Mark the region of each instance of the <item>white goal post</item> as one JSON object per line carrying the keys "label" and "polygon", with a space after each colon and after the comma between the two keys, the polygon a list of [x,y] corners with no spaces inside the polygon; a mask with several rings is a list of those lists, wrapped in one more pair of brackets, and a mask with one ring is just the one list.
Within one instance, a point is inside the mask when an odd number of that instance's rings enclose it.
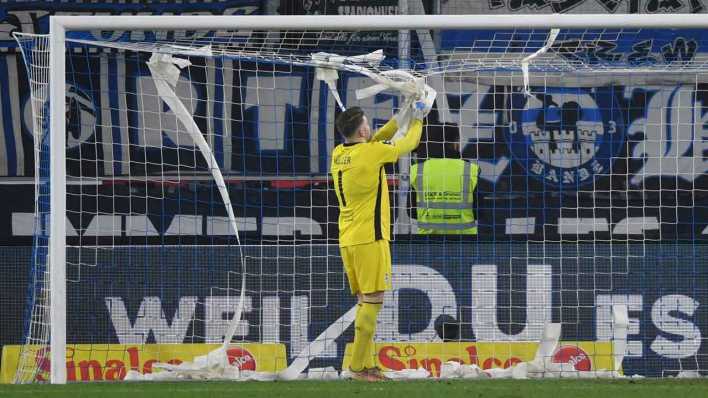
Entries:
{"label": "white goal post", "polygon": [[64,100],[66,83],[67,32],[78,31],[182,30],[284,30],[347,31],[464,29],[468,30],[481,29],[607,29],[660,28],[667,29],[708,28],[708,20],[705,15],[457,15],[453,16],[437,15],[425,15],[377,16],[373,18],[366,16],[127,16],[55,16],[50,18],[49,95],[50,104],[49,113],[51,140],[50,169],[51,188],[50,195],[51,216],[49,220],[50,304],[51,383],[62,384],[67,382],[65,362],[66,354],[66,326],[67,318],[66,295],[66,206],[67,184],[65,148],[66,144],[66,104]]}

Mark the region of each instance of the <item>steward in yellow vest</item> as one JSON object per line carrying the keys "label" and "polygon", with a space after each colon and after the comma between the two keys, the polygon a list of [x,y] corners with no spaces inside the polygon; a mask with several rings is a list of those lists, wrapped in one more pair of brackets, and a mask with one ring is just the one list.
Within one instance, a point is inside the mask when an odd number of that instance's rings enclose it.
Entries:
{"label": "steward in yellow vest", "polygon": [[426,142],[422,142],[418,149],[418,159],[426,159],[412,166],[410,171],[412,194],[412,201],[417,207],[415,212],[417,216],[418,234],[477,235],[477,224],[475,220],[473,205],[474,195],[478,179],[479,166],[461,159],[459,148],[459,128],[455,125],[426,125],[425,132]]}

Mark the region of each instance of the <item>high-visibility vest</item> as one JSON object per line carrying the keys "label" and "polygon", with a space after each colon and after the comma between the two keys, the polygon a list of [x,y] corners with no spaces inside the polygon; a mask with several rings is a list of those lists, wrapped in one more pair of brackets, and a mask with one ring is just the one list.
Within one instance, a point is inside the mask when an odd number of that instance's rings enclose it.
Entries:
{"label": "high-visibility vest", "polygon": [[473,208],[474,192],[478,180],[479,166],[460,159],[445,159],[433,158],[411,166],[411,187],[416,190],[417,202],[417,225],[419,234],[466,234],[473,235],[477,234],[477,224],[475,220]]}

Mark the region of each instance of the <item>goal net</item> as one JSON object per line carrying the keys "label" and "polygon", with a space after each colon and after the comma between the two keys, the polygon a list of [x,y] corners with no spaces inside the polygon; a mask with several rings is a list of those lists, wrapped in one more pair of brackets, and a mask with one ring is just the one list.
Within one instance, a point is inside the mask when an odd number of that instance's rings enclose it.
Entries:
{"label": "goal net", "polygon": [[[331,150],[342,141],[332,122],[344,107],[362,106],[375,128],[399,112],[419,84],[427,84],[439,93],[418,150],[385,167],[391,206],[392,292],[387,292],[376,330],[376,363],[385,370],[435,377],[577,377],[581,374],[662,376],[708,372],[705,338],[708,268],[698,218],[706,211],[706,138],[708,134],[708,54],[696,19],[672,17],[652,25],[650,18],[613,18],[584,27],[582,17],[466,18],[442,16],[417,20],[393,17],[376,22],[357,17],[335,21],[302,18],[302,24],[276,19],[233,19],[229,30],[218,17],[121,19],[114,29],[91,17],[58,36],[15,35],[25,59],[32,100],[36,194],[35,236],[24,345],[16,349],[16,382],[115,380],[163,377],[242,378],[247,375],[331,377],[347,367],[356,299],[350,295],[337,244],[338,202],[328,174]],[[472,223],[462,230],[446,224],[431,232],[431,197],[463,186],[465,209],[443,209],[442,220],[464,211]],[[467,170],[449,187],[430,188],[432,179],[455,180],[432,172],[431,158],[467,163]]]}

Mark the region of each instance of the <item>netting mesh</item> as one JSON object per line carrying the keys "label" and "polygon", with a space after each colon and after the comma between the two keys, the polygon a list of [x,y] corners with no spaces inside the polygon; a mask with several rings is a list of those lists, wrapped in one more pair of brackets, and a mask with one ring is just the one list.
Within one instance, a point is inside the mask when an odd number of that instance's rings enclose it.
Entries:
{"label": "netting mesh", "polygon": [[[35,194],[35,208],[34,239],[29,271],[28,303],[26,307],[24,333],[26,344],[46,347],[49,340],[49,275],[48,258],[50,185],[49,172],[49,154],[51,141],[48,135],[39,133],[34,136]],[[49,38],[42,36],[28,36],[19,42],[26,62],[32,97],[33,131],[38,132],[48,131],[49,125],[48,113],[49,75]],[[18,361],[17,381],[25,382],[35,379],[39,368],[48,368],[48,362],[35,360],[28,352],[24,351]]]}
{"label": "netting mesh", "polygon": [[[627,305],[631,315],[650,313],[659,333],[629,325],[624,372],[655,376],[707,368],[697,300],[705,299],[706,268],[702,266],[693,206],[705,206],[705,172],[700,143],[706,124],[706,55],[697,51],[696,30],[597,29],[410,32],[408,51],[401,54],[398,32],[263,31],[70,33],[67,43],[67,283],[67,336],[71,349],[69,380],[124,378],[127,370],[152,371],[143,361],[133,367],[132,350],[160,344],[153,355],[161,363],[194,352],[180,343],[222,343],[235,309],[244,275],[246,302],[233,344],[258,354],[266,342],[280,348],[260,355],[276,358],[273,366],[254,361],[254,369],[276,372],[304,354],[311,366],[341,367],[353,331],[342,318],[353,305],[336,245],[338,205],[328,174],[331,150],[342,141],[332,128],[337,106],[325,83],[315,79],[316,66],[338,69],[337,90],[346,106],[362,106],[375,127],[384,124],[403,104],[398,92],[387,90],[357,101],[356,91],[375,84],[370,77],[391,69],[408,69],[440,93],[417,151],[386,167],[392,207],[393,291],[387,294],[378,329],[380,365],[395,370],[425,366],[439,375],[441,362],[453,357],[485,368],[508,367],[534,353],[521,342],[538,342],[547,323],[561,323],[563,349],[554,353],[553,361],[574,360],[575,370],[612,369],[613,305]],[[25,351],[17,381],[46,380],[45,353],[48,342],[46,239],[48,151],[46,100],[48,54],[46,37],[20,37],[32,81],[38,202],[32,293]],[[431,235],[418,228],[422,216],[410,167],[434,158],[462,159],[477,166],[470,204],[477,226],[475,233]],[[190,61],[174,84],[174,92],[209,145],[224,176],[245,251],[243,262],[209,163],[175,110],[166,105],[146,64],[155,52]],[[343,329],[322,352],[309,345],[324,329],[339,322]],[[350,59],[382,48],[384,61]],[[345,58],[313,58],[312,54],[324,52]],[[662,332],[682,337],[671,341]]]}
{"label": "netting mesh", "polygon": [[[636,72],[637,68],[665,73],[703,72],[708,58],[697,50],[697,43],[687,40],[687,47],[682,49],[670,48],[680,38],[694,36],[700,29],[685,29],[665,30],[630,28],[584,29],[559,29],[556,34],[550,29],[509,29],[468,31],[462,30],[441,31],[437,39],[440,49],[436,56],[437,65],[427,65],[424,60],[413,58],[407,60],[412,70],[425,69],[426,75],[456,72],[487,71],[510,69],[518,70],[521,60],[548,45],[548,52],[535,60],[532,65],[540,71],[573,71],[612,72],[623,71]],[[133,35],[113,36],[101,45],[113,48],[190,55],[206,55],[232,57],[290,64],[312,64],[311,55],[323,50],[345,56],[360,56],[363,49],[383,49],[391,56],[398,56],[398,32],[363,32],[307,30],[270,32],[266,31],[216,31],[193,34],[190,38],[173,38],[155,37],[146,42],[136,42]],[[413,46],[414,52],[436,51],[427,41],[432,39],[428,31],[420,30],[420,35],[415,35],[413,40],[419,40],[419,46]],[[81,39],[87,35],[76,33],[70,41],[85,44],[98,41],[91,35],[91,40]],[[399,68],[398,61],[385,63],[385,68]],[[637,52],[628,57],[621,54],[631,48]]]}

